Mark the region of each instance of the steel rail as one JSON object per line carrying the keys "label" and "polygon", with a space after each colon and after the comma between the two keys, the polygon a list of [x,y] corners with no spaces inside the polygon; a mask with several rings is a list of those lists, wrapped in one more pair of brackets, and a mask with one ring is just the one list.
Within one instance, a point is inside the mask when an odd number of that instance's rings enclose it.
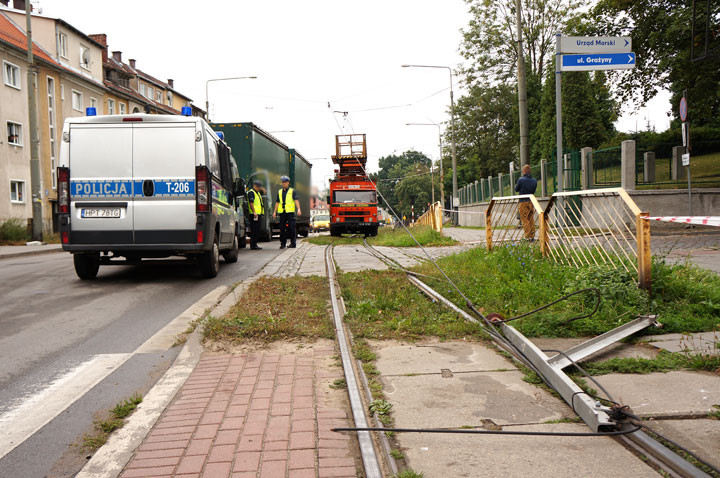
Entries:
{"label": "steel rail", "polygon": [[[332,246],[327,246],[325,250],[325,260],[329,284],[333,316],[348,393],[355,426],[359,428],[368,428],[368,422],[360,391],[360,386],[353,365],[348,335],[346,334],[343,322],[343,312],[338,302],[338,287],[336,282],[335,267],[332,251]],[[371,434],[367,431],[362,431],[357,433],[366,478],[383,478],[380,464]]]}
{"label": "steel rail", "polygon": [[[637,430],[617,438],[644,454],[656,465],[673,476],[692,478],[709,478],[710,476],[641,430]],[[577,386],[564,380],[551,380],[558,383],[550,383],[544,375],[553,369],[561,371],[567,364],[557,356],[543,360],[541,365],[547,364],[539,375],[550,386],[563,396],[568,395],[560,392],[556,388],[558,384],[572,393],[569,404],[575,411],[577,403],[581,400],[586,401],[600,413],[595,416],[581,416],[587,425],[596,432],[601,427],[611,426],[613,423],[604,412],[608,409],[598,406],[591,397],[573,391]],[[398,265],[395,261],[364,241],[364,245],[372,254],[392,268],[397,268],[406,272],[408,280],[427,296],[453,310],[466,320],[485,328],[482,323],[470,315],[434,289]],[[652,316],[637,319],[612,331],[590,340],[571,350],[572,354],[580,359],[587,355],[589,351],[594,352],[602,348],[599,344],[609,345],[610,335],[615,335],[615,339],[629,335],[630,331],[634,332],[648,326],[656,318]],[[536,347],[514,328],[502,323],[501,328],[505,334],[510,335],[514,350],[510,350],[496,335],[498,331],[491,331],[490,336],[503,348],[532,369],[537,370],[537,361],[528,359],[524,352]],[[621,432],[631,426],[626,424],[620,427]],[[537,349],[538,354],[541,358],[545,355]]]}

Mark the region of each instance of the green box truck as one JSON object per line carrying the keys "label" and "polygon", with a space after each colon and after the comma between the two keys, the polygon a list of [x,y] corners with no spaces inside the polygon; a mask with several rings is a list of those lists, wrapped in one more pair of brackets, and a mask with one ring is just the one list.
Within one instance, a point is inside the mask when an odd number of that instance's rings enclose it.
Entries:
{"label": "green box truck", "polygon": [[230,147],[241,176],[250,188],[255,179],[262,181],[267,192],[263,199],[266,206],[266,212],[261,229],[261,240],[269,241],[273,234],[279,234],[279,222],[271,217],[281,184],[280,178],[285,174],[290,178],[291,186],[297,191],[302,215],[297,216],[297,234],[307,237],[309,232],[311,173],[312,166],[297,150],[289,148],[279,140],[252,123],[219,123],[210,125],[216,131],[223,132],[225,141]]}

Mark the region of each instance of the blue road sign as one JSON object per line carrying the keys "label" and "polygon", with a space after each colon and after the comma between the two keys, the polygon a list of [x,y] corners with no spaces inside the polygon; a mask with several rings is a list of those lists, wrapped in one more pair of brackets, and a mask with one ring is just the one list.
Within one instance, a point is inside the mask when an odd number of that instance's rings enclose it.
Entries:
{"label": "blue road sign", "polygon": [[631,52],[627,53],[605,53],[583,54],[576,54],[562,55],[561,66],[561,71],[581,71],[604,70],[631,69],[635,67],[635,54]]}
{"label": "blue road sign", "polygon": [[679,113],[681,121],[684,122],[687,120],[688,112],[688,108],[687,101],[685,97],[682,97],[679,106]]}

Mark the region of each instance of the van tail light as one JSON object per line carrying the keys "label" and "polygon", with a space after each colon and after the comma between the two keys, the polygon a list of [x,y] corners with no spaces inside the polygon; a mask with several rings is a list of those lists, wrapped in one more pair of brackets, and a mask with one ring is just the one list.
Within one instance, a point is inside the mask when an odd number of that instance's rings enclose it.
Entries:
{"label": "van tail light", "polygon": [[63,244],[68,244],[69,242],[69,232],[65,231],[62,231],[61,236],[62,245]]}
{"label": "van tail light", "polygon": [[70,198],[69,175],[69,168],[63,167],[57,167],[58,189],[58,213],[65,214],[69,213]]}
{"label": "van tail light", "polygon": [[196,212],[210,212],[211,204],[211,198],[210,196],[211,192],[210,177],[208,169],[203,166],[198,166],[196,169],[196,186],[197,190],[196,197]]}

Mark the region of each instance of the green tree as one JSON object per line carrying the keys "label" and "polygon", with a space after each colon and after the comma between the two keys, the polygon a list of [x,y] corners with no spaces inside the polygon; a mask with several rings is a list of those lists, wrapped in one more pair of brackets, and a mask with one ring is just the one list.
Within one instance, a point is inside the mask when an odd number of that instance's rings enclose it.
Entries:
{"label": "green tree", "polygon": [[[465,72],[468,82],[479,80],[484,83],[506,82],[515,77],[517,61],[516,13],[515,0],[466,0],[472,18],[463,33],[463,39],[460,49],[464,57],[471,61]],[[577,20],[579,8],[584,4],[584,0],[521,0],[523,26],[522,24],[524,50],[528,73],[540,78],[544,76],[545,69],[554,56],[555,40],[555,32],[565,30]]]}
{"label": "green tree", "polygon": [[[393,154],[379,158],[379,172],[370,176],[376,183],[379,191],[392,208],[400,215],[410,215],[411,205],[415,205],[416,218],[419,206],[423,211],[432,196],[431,187],[431,178],[430,171],[431,159],[422,153],[415,151],[407,151],[399,155]],[[439,199],[439,178],[435,177],[435,190],[436,200]]]}
{"label": "green tree", "polygon": [[[587,34],[612,35],[632,35],[633,49],[636,53],[636,68],[632,70],[613,72],[609,74],[617,85],[617,92],[623,102],[638,100],[643,104],[656,95],[661,89],[668,88],[672,93],[672,112],[675,117],[683,90],[687,90],[690,114],[689,121],[694,125],[720,126],[720,59],[692,62],[690,58],[691,26],[691,3],[686,0],[599,0],[595,7],[587,13],[584,29]],[[674,126],[678,127],[676,118]]]}

